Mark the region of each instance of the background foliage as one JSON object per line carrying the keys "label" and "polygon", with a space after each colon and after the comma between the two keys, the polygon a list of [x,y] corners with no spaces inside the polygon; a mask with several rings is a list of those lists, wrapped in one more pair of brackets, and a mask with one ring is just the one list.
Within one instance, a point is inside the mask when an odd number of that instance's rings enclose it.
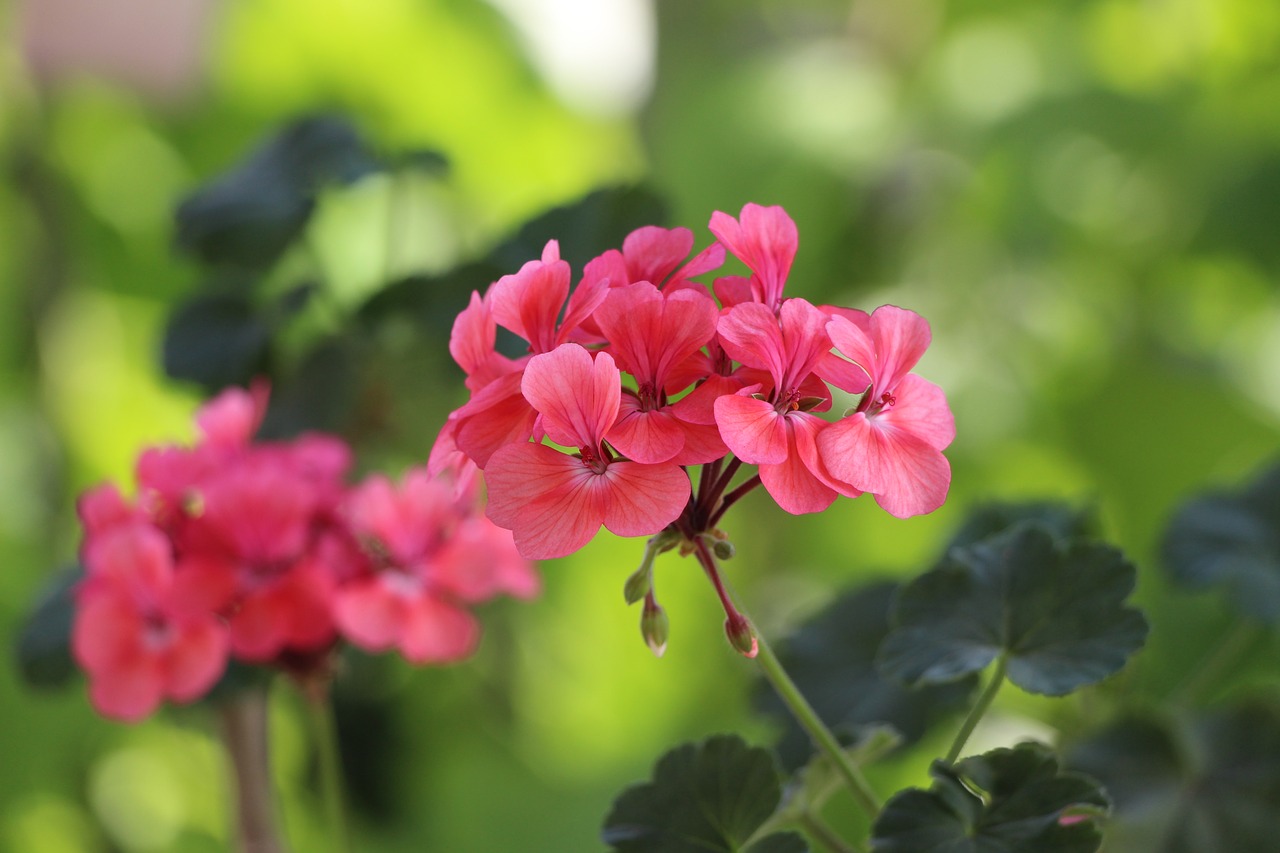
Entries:
{"label": "background foliage", "polygon": [[[1210,485],[1237,483],[1274,455],[1280,420],[1280,241],[1280,10],[1269,0],[1060,0],[1043,4],[909,0],[602,3],[558,26],[565,43],[551,49],[531,34],[533,2],[228,0],[161,4],[190,14],[198,51],[180,43],[186,23],[146,16],[147,0],[116,4],[132,26],[106,27],[70,0],[0,4],[0,510],[0,625],[10,637],[48,577],[75,557],[74,494],[105,477],[124,479],[140,444],[186,438],[198,387],[164,379],[159,364],[168,313],[202,289],[236,283],[174,251],[174,206],[298,115],[345,115],[380,157],[437,150],[449,168],[394,169],[316,188],[301,249],[283,257],[263,291],[281,299],[297,281],[323,275],[337,317],[369,302],[385,281],[422,281],[488,255],[531,217],[601,187],[642,182],[667,204],[668,223],[702,229],[712,209],[736,212],[745,201],[783,204],[797,221],[802,242],[789,287],[816,302],[908,306],[931,319],[936,341],[918,370],[947,390],[958,424],[952,497],[940,512],[902,523],[865,501],[842,501],[822,515],[790,519],[757,493],[729,517],[738,556],[727,567],[743,601],[773,635],[818,609],[848,582],[923,571],[973,507],[993,498],[1058,497],[1094,505],[1102,531],[1138,565],[1137,599],[1152,624],[1146,652],[1116,679],[1064,701],[1006,691],[971,748],[1010,745],[1022,735],[1077,737],[1082,706],[1105,707],[1118,684],[1155,703],[1170,694],[1233,618],[1216,595],[1170,595],[1158,562],[1163,525],[1187,496]],[[668,746],[728,729],[765,743],[778,731],[751,713],[751,667],[724,645],[717,603],[693,564],[660,557],[656,571],[673,627],[667,657],[656,661],[640,640],[620,587],[640,558],[640,544],[602,537],[578,555],[545,566],[546,594],[536,605],[491,607],[480,656],[462,667],[417,672],[390,661],[352,661],[339,701],[364,850],[600,850],[599,827],[617,791],[644,778]],[[95,719],[81,692],[31,693],[8,657],[0,660],[0,848],[49,851],[219,850],[225,844],[225,793],[207,711],[179,710],[132,729]],[[362,466],[396,469],[422,459],[445,412],[461,400],[460,374],[445,360],[446,329],[384,322],[364,333],[383,359],[334,416],[359,445]],[[317,831],[309,759],[295,703],[282,691],[272,709],[288,828],[302,850]],[[1256,641],[1229,689],[1277,689],[1274,638]],[[314,304],[290,328],[293,359],[333,328]],[[930,784],[925,759],[870,772],[885,790]],[[476,282],[445,290],[439,310],[456,310],[495,274],[474,270]],[[566,71],[546,58],[586,54],[589,73]],[[537,253],[512,251],[506,272]]]}

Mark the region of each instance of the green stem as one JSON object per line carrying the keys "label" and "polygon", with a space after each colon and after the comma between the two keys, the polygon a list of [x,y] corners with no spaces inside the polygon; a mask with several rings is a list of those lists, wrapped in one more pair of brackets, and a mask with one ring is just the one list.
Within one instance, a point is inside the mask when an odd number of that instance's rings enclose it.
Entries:
{"label": "green stem", "polygon": [[811,812],[806,811],[799,818],[800,824],[815,841],[832,853],[856,853],[861,850],[865,850],[864,846],[851,846],[835,833],[833,829],[819,817]]}
{"label": "green stem", "polygon": [[1190,704],[1204,691],[1220,680],[1224,673],[1251,646],[1258,636],[1258,624],[1252,621],[1243,621],[1237,623],[1219,642],[1212,652],[1202,660],[1189,677],[1174,690],[1171,699],[1178,704]]}
{"label": "green stem", "polygon": [[310,719],[317,754],[321,793],[331,841],[331,849],[337,853],[349,853],[352,849],[345,813],[341,764],[333,706],[328,689],[315,689],[314,691],[304,690],[307,708]]}
{"label": "green stem", "polygon": [[835,765],[861,809],[873,819],[880,813],[881,805],[878,797],[863,775],[860,769],[849,757],[835,736],[822,721],[787,673],[765,639],[757,630],[756,635],[759,646],[757,660],[763,673],[795,719],[809,735],[815,744]]}
{"label": "green stem", "polygon": [[219,705],[220,728],[235,780],[235,832],[237,848],[242,853],[280,853],[284,850],[278,826],[275,794],[270,772],[267,724],[267,694],[265,689],[246,691]]}
{"label": "green stem", "polygon": [[944,760],[949,765],[956,761],[976,726],[988,709],[1004,681],[1007,663],[1004,654],[997,658],[995,669],[989,682],[961,726]]}

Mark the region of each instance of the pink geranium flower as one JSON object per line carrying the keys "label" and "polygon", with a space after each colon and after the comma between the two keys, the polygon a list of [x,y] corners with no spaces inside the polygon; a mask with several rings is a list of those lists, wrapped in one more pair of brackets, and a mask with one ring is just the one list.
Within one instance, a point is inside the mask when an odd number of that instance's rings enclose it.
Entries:
{"label": "pink geranium flower", "polygon": [[505,593],[529,598],[539,590],[538,576],[515,549],[510,533],[475,513],[474,498],[457,493],[448,478],[435,478],[420,468],[407,473],[399,490],[385,477],[375,474],[351,493],[344,512],[353,533],[370,557],[373,570],[343,585],[337,595],[335,613],[344,636],[370,652],[398,648],[408,661],[418,664],[456,661],[472,653],[479,635],[479,623],[465,606]]}
{"label": "pink geranium flower", "polygon": [[831,478],[817,452],[816,439],[827,424],[810,412],[830,407],[831,397],[826,384],[813,372],[829,353],[830,341],[825,330],[828,315],[801,298],[784,301],[777,316],[764,304],[752,302],[739,304],[725,312],[718,327],[725,352],[744,365],[763,373],[761,382],[715,400],[714,411],[724,441],[739,459],[759,466],[761,482],[782,509],[795,514],[823,511],[842,492],[853,495],[857,492]]}
{"label": "pink geranium flower", "polygon": [[818,438],[819,453],[832,474],[856,488],[873,494],[877,503],[891,514],[902,518],[934,511],[945,501],[951,477],[950,466],[942,452],[955,437],[954,420],[942,390],[911,372],[932,340],[927,320],[911,311],[888,305],[879,307],[869,318],[864,312],[840,310],[826,326],[835,347],[864,369],[872,384],[854,413],[824,430]]}
{"label": "pink geranium flower", "polygon": [[83,550],[87,577],[77,591],[77,609],[72,631],[72,649],[75,659],[88,675],[90,700],[102,715],[133,722],[149,715],[164,699],[187,703],[204,694],[223,673],[229,652],[226,628],[215,615],[203,589],[182,582],[192,577],[176,570],[170,542],[159,529],[134,517],[118,517],[118,523],[101,526],[102,515],[90,521],[96,512],[114,499],[101,500],[101,489],[82,500],[86,519],[96,525]]}
{"label": "pink geranium flower", "polygon": [[674,463],[646,464],[619,457],[603,440],[619,418],[621,390],[620,372],[609,353],[592,354],[572,342],[529,360],[522,386],[524,396],[539,413],[542,427],[552,442],[578,450],[570,455],[547,445],[525,442],[505,445],[494,453],[486,470],[489,518],[513,532],[520,553],[531,560],[565,556],[584,546],[603,526],[621,536],[651,535],[664,528],[681,514],[690,495],[690,483],[684,471]]}
{"label": "pink geranium flower", "polygon": [[698,464],[722,457],[726,448],[713,431],[706,437],[706,426],[686,423],[676,416],[667,396],[677,394],[706,376],[705,357],[695,358],[715,334],[719,310],[708,295],[693,289],[680,289],[664,294],[647,281],[613,289],[595,313],[598,326],[610,342],[610,349],[620,369],[635,377],[636,391],[626,390],[621,397],[620,416],[607,435],[608,441],[624,455],[638,462],[653,464],[674,460],[679,464]]}

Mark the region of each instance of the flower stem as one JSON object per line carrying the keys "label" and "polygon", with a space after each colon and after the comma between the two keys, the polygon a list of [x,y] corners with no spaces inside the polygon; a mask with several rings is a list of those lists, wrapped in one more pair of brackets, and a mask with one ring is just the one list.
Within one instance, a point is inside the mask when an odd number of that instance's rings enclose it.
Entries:
{"label": "flower stem", "polygon": [[855,847],[848,844],[827,824],[819,817],[810,811],[806,811],[799,817],[799,823],[816,842],[832,853],[856,853],[860,850],[866,850],[861,846]]}
{"label": "flower stem", "polygon": [[835,736],[820,718],[785,670],[764,637],[756,632],[759,650],[756,658],[764,675],[795,719],[809,735],[815,744],[833,762],[861,809],[873,820],[879,813],[882,807],[878,797],[863,775],[860,769],[849,757]]}
{"label": "flower stem", "polygon": [[959,729],[944,760],[947,765],[954,764],[979,721],[984,715],[1004,682],[1007,663],[1003,654],[997,658],[996,666],[991,678]]}
{"label": "flower stem", "polygon": [[265,688],[243,692],[219,706],[221,735],[234,773],[236,806],[235,833],[240,853],[280,853],[284,850],[277,825],[277,813],[268,752],[267,715],[267,694]]}
{"label": "flower stem", "polygon": [[341,764],[333,706],[329,691],[322,688],[303,690],[317,754],[321,793],[327,822],[331,849],[337,853],[348,853],[352,850],[344,805]]}

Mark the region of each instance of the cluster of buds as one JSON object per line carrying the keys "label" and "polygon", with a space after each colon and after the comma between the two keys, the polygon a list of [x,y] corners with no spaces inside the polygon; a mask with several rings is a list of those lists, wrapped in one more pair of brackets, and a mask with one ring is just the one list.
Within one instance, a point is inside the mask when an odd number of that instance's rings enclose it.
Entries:
{"label": "cluster of buds", "polygon": [[397,649],[412,663],[444,663],[464,658],[475,647],[479,628],[468,607],[499,594],[533,596],[540,583],[529,562],[517,553],[510,535],[481,514],[476,469],[465,465],[430,477],[423,468],[408,472],[398,487],[378,474],[351,488],[344,483],[352,452],[339,438],[311,433],[286,442],[255,442],[266,404],[266,387],[227,390],[207,404],[195,417],[200,439],[193,447],[157,447],[144,450],[137,463],[138,496],[130,501],[111,483],[87,491],[77,506],[85,531],[81,554],[86,576],[77,589],[72,639],[73,656],[88,675],[91,702],[105,716],[132,721],[148,716],[162,701],[189,702],[207,694],[232,659],[302,672],[324,670],[340,638],[372,652]]}
{"label": "cluster of buds", "polygon": [[[738,218],[716,211],[708,225],[716,241],[690,259],[695,237],[689,229],[640,228],[622,244],[587,263],[576,288],[553,240],[540,258],[492,284],[483,296],[476,293],[454,324],[449,350],[466,373],[471,399],[449,416],[432,453],[433,467],[468,459],[486,473],[488,518],[512,532],[521,554],[534,560],[566,556],[586,545],[603,526],[619,536],[661,536],[663,549],[680,540],[713,574],[714,553],[732,553],[715,526],[727,508],[760,484],[783,510],[795,514],[822,512],[839,497],[870,493],[881,507],[899,518],[931,512],[945,501],[951,466],[942,452],[954,438],[954,422],[942,390],[911,372],[931,341],[929,324],[916,313],[889,305],[868,313],[783,295],[798,243],[797,227],[782,208],[747,204]],[[511,359],[495,349],[498,325],[528,342],[528,353]],[[751,274],[716,276],[710,286],[693,280],[720,269],[728,252],[743,262]],[[841,417],[822,417],[833,408],[833,387],[858,399]],[[734,645],[743,647],[745,627],[723,594]],[[645,623],[660,623],[648,588]],[[743,465],[756,467],[756,472],[734,486]]]}

